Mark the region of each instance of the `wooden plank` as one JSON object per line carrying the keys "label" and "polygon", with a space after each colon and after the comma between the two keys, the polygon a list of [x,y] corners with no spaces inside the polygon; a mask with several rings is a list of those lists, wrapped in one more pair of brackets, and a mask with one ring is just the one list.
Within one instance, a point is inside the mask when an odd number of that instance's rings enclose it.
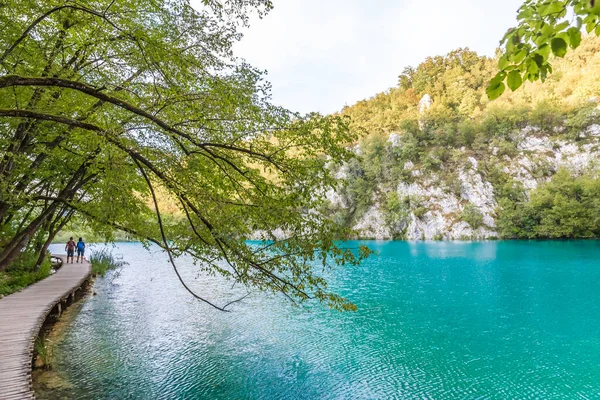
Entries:
{"label": "wooden plank", "polygon": [[34,342],[38,335],[44,321],[55,305],[65,300],[90,277],[91,267],[88,262],[76,264],[66,264],[64,256],[56,256],[63,260],[63,265],[55,274],[19,292],[0,299],[0,400],[27,399],[35,399],[31,386],[31,365]]}

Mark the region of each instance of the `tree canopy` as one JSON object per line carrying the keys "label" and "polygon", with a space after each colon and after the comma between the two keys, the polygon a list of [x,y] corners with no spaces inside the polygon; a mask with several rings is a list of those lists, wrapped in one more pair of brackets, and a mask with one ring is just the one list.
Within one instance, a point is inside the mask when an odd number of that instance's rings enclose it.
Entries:
{"label": "tree canopy", "polygon": [[[326,191],[337,184],[327,164],[344,162],[350,155],[343,145],[355,140],[344,117],[302,116],[272,104],[263,72],[234,57],[231,47],[240,38],[239,27],[247,24],[251,13],[265,14],[272,7],[269,0],[204,1],[202,9],[193,9],[187,0],[97,0],[80,2],[61,0],[4,0],[0,4],[0,140],[0,272],[25,253],[40,253],[40,261],[57,232],[74,218],[84,221],[110,239],[115,229],[124,231],[148,244],[153,243],[167,251],[177,275],[176,256],[183,254],[193,255],[199,269],[218,274],[254,289],[280,292],[296,303],[315,298],[338,309],[353,309],[353,304],[330,292],[318,266],[357,264],[369,251],[343,248],[336,240],[346,238],[350,232],[317,213]],[[203,294],[193,293],[197,298],[224,310],[228,306],[213,304]],[[178,211],[164,213],[165,204]]]}
{"label": "tree canopy", "polygon": [[491,100],[497,98],[503,94],[507,86],[514,91],[518,89],[524,81],[546,80],[547,76],[554,71],[549,59],[551,54],[560,58],[564,57],[570,49],[576,49],[582,43],[582,28],[589,34],[600,35],[600,1],[594,0],[526,0],[518,11],[518,26],[508,30],[501,42],[503,49],[503,54],[498,61],[499,72],[490,82],[486,92]]}

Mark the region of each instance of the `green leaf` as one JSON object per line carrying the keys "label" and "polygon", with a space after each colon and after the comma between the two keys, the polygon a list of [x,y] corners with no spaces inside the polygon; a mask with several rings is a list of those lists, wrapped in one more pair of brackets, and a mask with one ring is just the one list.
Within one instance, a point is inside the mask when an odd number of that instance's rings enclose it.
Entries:
{"label": "green leaf", "polygon": [[545,66],[544,67],[540,69],[540,78],[542,82],[546,82],[545,81],[547,77],[548,72],[548,68],[549,67]]}
{"label": "green leaf", "polygon": [[571,27],[567,32],[569,36],[570,42],[570,46],[574,49],[576,49],[580,44],[582,39],[581,32],[580,30],[574,27]]}
{"label": "green leaf", "polygon": [[554,29],[557,33],[558,32],[562,31],[569,26],[569,21],[565,21],[560,24],[556,25]]}
{"label": "green leaf", "polygon": [[513,91],[517,90],[522,84],[523,83],[521,75],[519,71],[512,71],[508,74],[507,83],[509,87],[512,91]]}
{"label": "green leaf", "polygon": [[517,19],[522,20],[524,19],[528,19],[532,17],[532,12],[530,8],[525,8],[523,11],[519,12]]}
{"label": "green leaf", "polygon": [[587,6],[588,4],[588,10],[586,10],[592,14],[599,15],[600,15],[600,2],[592,0],[586,0]]}
{"label": "green leaf", "polygon": [[512,28],[508,30],[502,39],[500,43],[502,45],[503,45],[508,42],[511,42],[512,37],[516,32],[517,31],[513,28]]}
{"label": "green leaf", "polygon": [[498,98],[504,93],[505,89],[505,83],[501,82],[496,84],[491,84],[486,88],[486,92],[490,100],[493,100]]}
{"label": "green leaf", "polygon": [[507,60],[506,56],[502,56],[498,61],[498,68],[501,70],[503,70],[511,63]]}
{"label": "green leaf", "polygon": [[528,62],[527,70],[530,74],[535,75],[537,75],[539,71],[539,67],[535,61],[534,59],[529,59]]}
{"label": "green leaf", "polygon": [[564,40],[567,45],[567,48],[570,43],[570,39],[569,34],[565,31],[566,32],[561,32],[557,34],[556,34],[554,38],[559,38]]}
{"label": "green leaf", "polygon": [[585,13],[586,15],[583,20],[584,23],[595,22],[597,18],[598,17],[593,14],[590,14],[586,11]]}
{"label": "green leaf", "polygon": [[494,78],[493,77],[490,81],[490,86],[493,86],[498,84],[499,83],[503,82],[506,77],[506,73],[502,71],[498,73],[497,74]]}
{"label": "green leaf", "polygon": [[545,6],[541,7],[540,8],[540,14],[543,16],[548,16],[554,14],[559,14],[563,11],[565,10],[565,5],[560,1],[555,1]]}
{"label": "green leaf", "polygon": [[552,25],[548,24],[544,24],[540,30],[541,34],[545,37],[547,37],[551,35],[556,31],[554,27]]}
{"label": "green leaf", "polygon": [[565,40],[561,38],[556,38],[552,39],[551,44],[552,51],[554,55],[561,58],[565,56],[567,51],[567,44]]}
{"label": "green leaf", "polygon": [[542,56],[544,60],[544,61],[548,60],[551,51],[551,47],[547,44],[543,44],[545,45],[540,46],[536,52],[538,54]]}
{"label": "green leaf", "polygon": [[511,61],[513,61],[513,63],[518,64],[522,62],[524,60],[528,53],[527,50],[523,49],[522,49],[518,51],[511,56]]}
{"label": "green leaf", "polygon": [[598,25],[595,30],[595,34],[598,36],[600,36],[600,25]]}
{"label": "green leaf", "polygon": [[587,13],[586,7],[584,3],[585,2],[576,2],[574,5],[574,6],[573,10],[576,15],[586,15]]}
{"label": "green leaf", "polygon": [[538,47],[541,46],[546,43],[548,38],[547,37],[543,35],[539,35],[533,39],[534,42]]}
{"label": "green leaf", "polygon": [[586,24],[586,29],[587,33],[591,33],[596,27],[596,23],[595,21],[591,21]]}
{"label": "green leaf", "polygon": [[536,65],[540,68],[544,65],[545,61],[543,57],[542,56],[538,54],[534,54],[534,55],[533,59]]}

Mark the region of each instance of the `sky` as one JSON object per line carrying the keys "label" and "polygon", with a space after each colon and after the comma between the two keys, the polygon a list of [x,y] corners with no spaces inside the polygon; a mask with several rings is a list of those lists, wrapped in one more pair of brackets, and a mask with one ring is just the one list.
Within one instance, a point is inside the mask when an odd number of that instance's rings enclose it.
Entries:
{"label": "sky", "polygon": [[516,25],[516,12],[523,0],[283,0],[274,0],[274,8],[265,18],[252,20],[250,28],[244,30],[244,38],[234,46],[234,54],[245,59],[253,66],[268,71],[267,79],[272,83],[273,103],[304,113],[318,111],[325,114],[335,112],[396,85],[398,76],[406,66],[416,66],[428,56],[443,55],[456,48],[467,47],[483,55],[493,55],[507,29]]}

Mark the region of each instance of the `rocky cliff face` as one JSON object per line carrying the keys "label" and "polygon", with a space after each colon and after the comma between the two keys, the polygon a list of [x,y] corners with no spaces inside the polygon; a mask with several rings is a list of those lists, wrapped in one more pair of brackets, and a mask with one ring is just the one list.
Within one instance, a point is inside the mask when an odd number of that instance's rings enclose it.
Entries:
{"label": "rocky cliff face", "polygon": [[[409,240],[434,240],[487,239],[500,237],[495,229],[498,205],[493,184],[487,179],[481,163],[495,163],[501,166],[502,170],[516,181],[521,183],[526,192],[536,188],[542,182],[546,181],[560,168],[566,168],[578,174],[587,171],[600,171],[600,125],[592,125],[575,140],[561,140],[559,135],[548,135],[531,126],[521,131],[514,140],[517,150],[510,155],[499,155],[499,148],[491,148],[489,154],[478,158],[461,148],[465,161],[457,171],[453,171],[455,179],[449,191],[447,182],[442,181],[441,175],[450,172],[443,169],[437,173],[420,171],[411,161],[404,163],[403,169],[411,174],[412,179],[398,183],[396,190],[398,198],[413,200],[408,213],[398,226],[391,226],[385,217],[385,211],[381,200],[374,198],[370,207],[353,221],[353,225],[361,238],[392,239],[402,232],[402,238]],[[463,219],[466,208],[474,209],[482,221],[476,228]],[[340,193],[330,192],[327,197],[332,204],[342,208],[349,206]],[[391,146],[399,146],[398,134],[391,134],[388,141]],[[345,170],[340,168],[339,179],[345,179]],[[380,193],[386,190],[380,187]]]}

